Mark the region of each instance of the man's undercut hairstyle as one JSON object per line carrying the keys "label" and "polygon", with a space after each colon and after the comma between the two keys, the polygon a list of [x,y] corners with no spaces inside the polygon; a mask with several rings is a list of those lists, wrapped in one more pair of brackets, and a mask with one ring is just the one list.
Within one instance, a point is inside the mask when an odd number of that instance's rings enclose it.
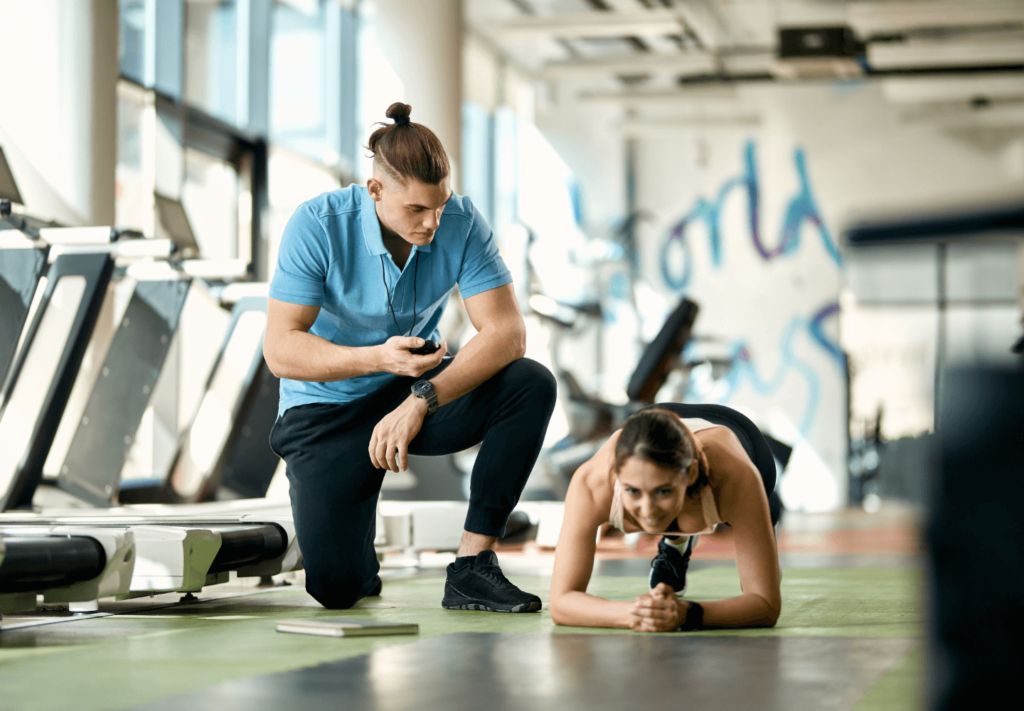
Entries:
{"label": "man's undercut hairstyle", "polygon": [[687,487],[687,495],[692,496],[698,495],[708,482],[707,473],[703,458],[697,457],[695,444],[692,437],[676,414],[666,409],[655,408],[642,410],[629,417],[624,424],[614,453],[614,470],[617,475],[628,458],[635,457],[650,462],[658,466],[682,473],[688,470],[695,458],[698,463],[698,476],[694,483]]}
{"label": "man's undercut hairstyle", "polygon": [[367,147],[374,159],[373,169],[401,182],[411,179],[430,185],[438,185],[451,174],[448,157],[439,139],[430,129],[420,124],[410,122],[411,106],[403,103],[394,103],[387,109],[386,116],[393,120],[393,124],[383,124],[371,134]]}

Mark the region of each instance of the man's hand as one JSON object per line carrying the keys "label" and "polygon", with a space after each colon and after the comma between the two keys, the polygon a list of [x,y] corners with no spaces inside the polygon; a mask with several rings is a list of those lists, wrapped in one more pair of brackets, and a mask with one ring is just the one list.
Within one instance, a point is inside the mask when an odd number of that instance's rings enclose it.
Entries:
{"label": "man's hand", "polygon": [[419,355],[411,353],[410,349],[422,347],[425,343],[424,339],[417,337],[394,336],[390,338],[382,345],[376,347],[376,360],[380,370],[402,376],[411,377],[418,377],[441,364],[443,356],[447,353],[446,342],[442,342],[440,349],[431,355]]}
{"label": "man's hand", "polygon": [[673,631],[679,627],[685,619],[687,604],[677,599],[674,590],[665,583],[659,583],[655,588],[637,598],[630,611],[632,616],[631,629],[640,632],[668,632]]}
{"label": "man's hand", "polygon": [[395,472],[404,471],[408,464],[408,445],[416,437],[420,430],[427,412],[427,402],[420,398],[411,396],[396,409],[383,418],[375,427],[368,448],[371,461],[376,468],[389,470]]}

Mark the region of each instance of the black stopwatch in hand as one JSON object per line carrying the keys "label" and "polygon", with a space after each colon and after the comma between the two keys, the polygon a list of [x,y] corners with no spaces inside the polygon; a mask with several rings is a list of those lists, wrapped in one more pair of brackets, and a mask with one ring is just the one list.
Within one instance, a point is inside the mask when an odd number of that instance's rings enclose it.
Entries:
{"label": "black stopwatch in hand", "polygon": [[425,340],[423,346],[416,348],[409,349],[410,353],[418,355],[431,355],[440,349],[441,345],[439,342],[431,340]]}

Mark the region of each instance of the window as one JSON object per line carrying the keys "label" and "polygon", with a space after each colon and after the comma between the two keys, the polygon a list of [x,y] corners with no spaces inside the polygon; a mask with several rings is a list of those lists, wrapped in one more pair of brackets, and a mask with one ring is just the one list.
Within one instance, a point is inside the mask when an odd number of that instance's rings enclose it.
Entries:
{"label": "window", "polygon": [[248,192],[248,186],[236,167],[221,159],[192,148],[186,148],[184,184],[182,188],[182,202],[188,214],[202,257],[206,259],[237,259],[246,255],[240,253],[239,197],[243,189]]}
{"label": "window", "polygon": [[494,226],[494,214],[492,210],[494,169],[493,163],[494,149],[494,132],[493,119],[481,105],[468,101],[463,103],[462,112],[462,192],[471,198],[474,204],[490,225]]}
{"label": "window", "polygon": [[298,206],[322,193],[337,189],[342,185],[337,174],[322,166],[284,150],[272,150],[269,159],[269,202],[267,236],[267,279],[271,278],[276,265],[278,251],[285,226]]}
{"label": "window", "polygon": [[181,100],[182,48],[182,26],[184,10],[184,0],[119,0],[120,37],[119,42],[120,72],[122,76],[146,87],[157,89],[161,92],[176,99]]}
{"label": "window", "polygon": [[148,230],[152,223],[152,181],[147,179],[143,161],[143,151],[147,110],[152,111],[152,105],[147,91],[136,85],[123,81],[118,84],[118,134],[115,195],[115,225],[120,228]]}
{"label": "window", "polygon": [[311,158],[327,166],[350,173],[356,157],[358,134],[356,130],[356,16],[335,0],[278,0],[274,3],[270,39],[269,100],[270,136],[274,142]]}
{"label": "window", "polygon": [[238,125],[239,111],[239,94],[238,8],[235,0],[188,0],[185,5],[185,103],[198,108],[231,124]]}
{"label": "window", "polygon": [[120,68],[121,74],[139,83],[145,83],[144,75],[146,31],[146,0],[120,0],[120,25],[119,48]]}

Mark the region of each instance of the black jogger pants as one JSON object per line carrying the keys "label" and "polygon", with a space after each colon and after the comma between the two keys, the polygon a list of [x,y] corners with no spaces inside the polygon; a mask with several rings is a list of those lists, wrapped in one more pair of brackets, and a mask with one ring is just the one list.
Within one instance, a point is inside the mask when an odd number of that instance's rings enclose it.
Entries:
{"label": "black jogger pants", "polygon": [[[307,404],[288,409],[278,420],[270,436],[272,449],[286,461],[296,533],[304,561],[307,591],[326,608],[347,609],[372,589],[379,567],[373,544],[376,527],[376,503],[385,472],[372,466],[367,449],[376,424],[408,398],[414,378],[400,377],[374,393],[345,404]],[[433,456],[451,454],[481,443],[471,477],[471,492],[465,530],[483,535],[500,536],[537,460],[555,403],[556,387],[554,378],[544,366],[525,358],[513,362],[475,389],[425,418],[422,430],[410,444],[410,454]],[[432,378],[451,362],[447,360],[422,378]]]}

